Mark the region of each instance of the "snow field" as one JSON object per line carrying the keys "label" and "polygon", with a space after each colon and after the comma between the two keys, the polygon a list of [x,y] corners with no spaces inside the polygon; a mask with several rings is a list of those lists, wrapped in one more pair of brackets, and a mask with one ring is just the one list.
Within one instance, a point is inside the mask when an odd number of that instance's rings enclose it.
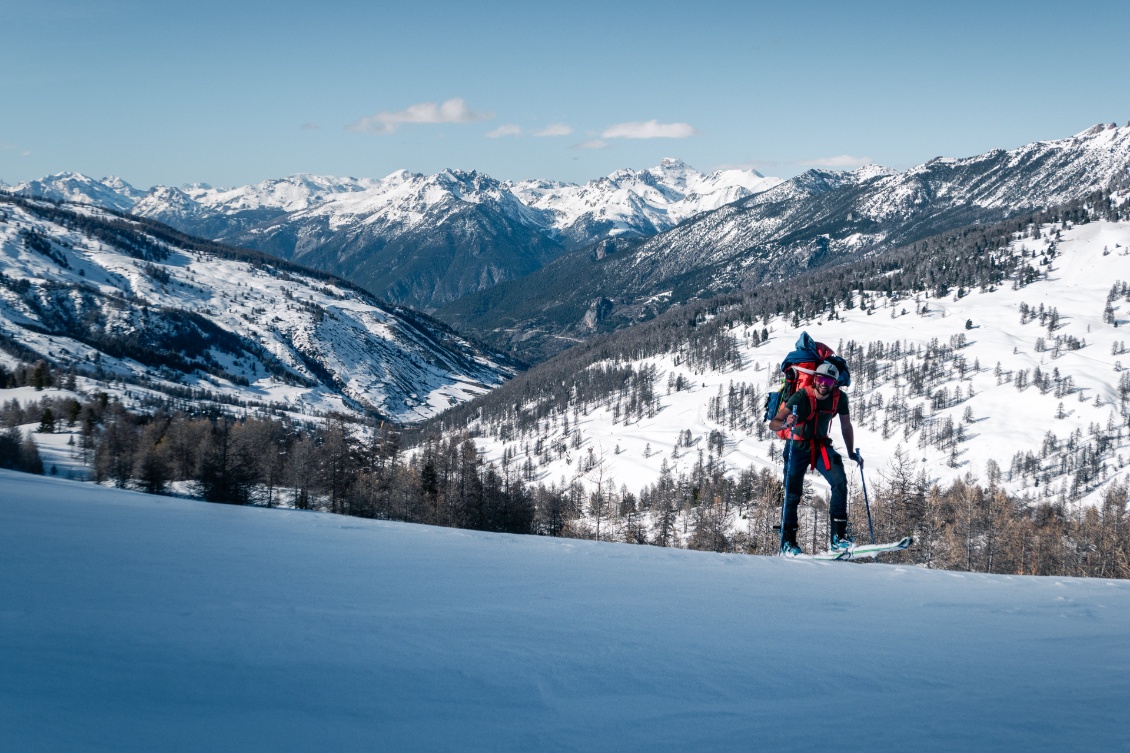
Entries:
{"label": "snow field", "polygon": [[[1013,291],[1008,283],[992,292],[970,291],[959,299],[956,291],[941,299],[924,295],[892,303],[880,296],[869,296],[869,314],[861,313],[857,294],[854,309],[838,308],[838,317],[792,325],[787,316],[769,321],[770,340],[755,346],[749,334],[763,323],[730,332],[742,345],[742,368],[728,371],[692,371],[671,356],[630,363],[633,367],[655,366],[660,408],[653,417],[614,423],[610,404],[568,419],[584,438],[582,446],[537,467],[538,477],[547,484],[577,479],[592,487],[590,475],[579,470],[588,451],[605,462],[605,480],[634,492],[657,479],[664,460],[676,477],[696,464],[712,429],[725,433],[724,451],[719,458],[733,472],[752,466],[780,469],[780,460],[770,460],[770,443],[782,448],[776,437],[759,440],[753,431],[735,431],[708,417],[710,400],[744,382],[764,392],[778,383],[779,365],[803,330],[835,349],[852,339],[864,349],[874,341],[924,347],[933,340],[945,345],[962,336],[967,344],[957,350],[969,369],[964,380],[955,374],[927,388],[962,389],[962,400],[936,411],[925,396],[909,397],[902,381],[860,389],[858,375],[863,363],[849,363],[858,386],[846,390],[853,410],[856,445],[865,453],[867,474],[884,474],[896,452],[901,451],[931,480],[944,484],[968,474],[986,480],[986,462],[992,458],[1004,473],[1002,483],[1011,492],[1060,500],[1071,475],[1057,477],[1052,485],[1033,486],[1034,477],[1009,474],[1014,454],[1030,452],[1040,459],[1046,432],[1053,432],[1062,444],[1075,431],[1087,442],[1094,424],[1111,436],[1113,447],[1100,478],[1082,493],[1082,503],[1095,503],[1110,482],[1126,482],[1130,460],[1130,438],[1119,402],[1123,360],[1130,369],[1130,355],[1112,355],[1117,343],[1130,341],[1130,330],[1104,322],[1103,311],[1112,284],[1130,280],[1130,223],[1096,222],[1064,229],[1047,278]],[[894,426],[888,439],[881,435],[881,410],[860,421],[860,402],[879,394],[886,406],[896,397],[923,408],[936,427],[949,418],[966,433],[956,452],[920,443],[921,429],[905,437],[902,426]],[[1011,381],[999,382],[993,372],[998,362],[1010,381],[1018,371],[1036,369],[1071,378],[1075,391],[1060,397],[1031,386],[1019,392]],[[525,461],[530,435],[506,442],[488,434],[476,440],[487,461],[499,463],[508,449],[516,469]],[[1036,320],[1020,325],[1020,304],[1058,310],[1061,326],[1052,334]],[[1012,251],[1045,252],[1056,227],[1041,228],[1042,239],[1025,238],[1014,241]],[[1087,342],[1080,350],[1050,350],[1057,335]],[[1117,323],[1130,324],[1130,302],[1114,300]],[[667,393],[668,379],[681,376],[691,388]],[[678,436],[687,429],[692,432],[692,446],[675,448]],[[828,489],[822,478],[813,473],[808,477],[819,491]],[[549,441],[564,440],[560,423],[550,431]],[[849,483],[859,488],[858,470],[850,463]],[[837,428],[832,429],[837,447],[844,448]],[[1045,351],[1036,352],[1038,338],[1045,340]],[[1041,256],[1029,262],[1042,271]],[[972,421],[964,421],[966,409],[972,411]],[[764,406],[758,403],[756,422]]]}
{"label": "snow field", "polygon": [[1004,751],[1125,750],[1130,744],[1123,713],[1130,699],[1130,582],[980,575],[881,565],[861,566],[475,532],[172,499],[0,471],[0,718],[5,750],[130,751],[610,751],[808,750],[881,751]]}

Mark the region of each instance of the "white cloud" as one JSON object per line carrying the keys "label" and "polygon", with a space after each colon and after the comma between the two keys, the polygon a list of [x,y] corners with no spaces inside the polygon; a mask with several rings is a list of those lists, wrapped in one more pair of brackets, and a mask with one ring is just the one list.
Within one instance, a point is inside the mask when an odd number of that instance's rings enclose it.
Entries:
{"label": "white cloud", "polygon": [[694,127],[686,123],[660,123],[655,119],[644,122],[632,122],[622,123],[610,126],[602,132],[601,137],[605,139],[612,138],[643,139],[662,138],[686,138],[694,136],[698,133]]}
{"label": "white cloud", "polygon": [[590,140],[577,144],[575,148],[582,149],[603,149],[609,146],[607,142],[601,139],[593,139],[595,140]]}
{"label": "white cloud", "polygon": [[553,123],[538,131],[533,135],[541,137],[558,137],[572,135],[573,129],[566,124],[560,123]]}
{"label": "white cloud", "polygon": [[515,124],[504,124],[492,130],[484,135],[488,138],[495,138],[515,136],[519,136],[523,135],[523,129],[519,126]]}
{"label": "white cloud", "polygon": [[380,112],[363,118],[345,127],[350,131],[392,134],[403,124],[467,123],[492,119],[495,115],[490,112],[474,111],[468,108],[463,98],[453,98],[440,103],[420,103],[412,105],[405,110],[394,112]]}
{"label": "white cloud", "polygon": [[849,155],[839,155],[837,156],[801,161],[798,164],[805,167],[826,167],[840,169],[853,168],[871,164],[873,160],[869,157],[860,157]]}

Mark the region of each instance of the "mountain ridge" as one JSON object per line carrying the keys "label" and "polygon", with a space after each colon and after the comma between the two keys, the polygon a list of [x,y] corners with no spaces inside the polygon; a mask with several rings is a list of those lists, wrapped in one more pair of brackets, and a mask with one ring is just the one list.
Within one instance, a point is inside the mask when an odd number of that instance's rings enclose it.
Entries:
{"label": "mountain ridge", "polygon": [[569,250],[612,237],[644,237],[668,229],[688,217],[774,185],[779,181],[747,169],[702,173],[678,160],[665,159],[659,166],[645,170],[624,169],[582,185],[543,180],[498,181],[480,172],[448,169],[428,176],[400,169],[380,180],[298,174],[235,188],[156,186],[143,193],[114,177],[98,181],[76,173],[63,173],[7,188],[13,193],[72,201],[83,200],[163,222],[186,232],[234,245],[259,249],[353,279],[380,297],[430,311],[465,294],[526,275]]}
{"label": "mountain ridge", "polygon": [[1037,142],[1010,151],[998,150],[964,159],[938,158],[901,173],[869,166],[851,172],[811,170],[761,192],[691,218],[662,233],[604,254],[577,251],[526,277],[454,301],[436,312],[439,317],[501,349],[522,355],[526,360],[538,360],[559,351],[567,340],[613,330],[655,315],[673,304],[768,284],[836,260],[898,247],[952,228],[999,221],[1010,216],[1075,201],[1094,191],[1130,183],[1130,126],[1093,127],[1066,139]]}

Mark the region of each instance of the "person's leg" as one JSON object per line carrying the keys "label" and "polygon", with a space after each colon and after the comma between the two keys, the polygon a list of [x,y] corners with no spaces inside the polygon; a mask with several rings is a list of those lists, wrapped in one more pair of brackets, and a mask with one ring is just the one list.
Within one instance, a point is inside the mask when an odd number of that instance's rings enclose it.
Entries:
{"label": "person's leg", "polygon": [[786,545],[799,550],[796,538],[798,526],[798,506],[803,493],[804,476],[810,461],[808,453],[798,448],[793,448],[786,463],[785,506],[783,525],[784,529],[783,536]]}
{"label": "person's leg", "polygon": [[817,469],[829,484],[831,489],[831,496],[829,508],[830,524],[829,532],[830,542],[834,548],[850,545],[850,539],[847,529],[848,524],[847,511],[847,480],[842,458],[829,446],[818,455]]}

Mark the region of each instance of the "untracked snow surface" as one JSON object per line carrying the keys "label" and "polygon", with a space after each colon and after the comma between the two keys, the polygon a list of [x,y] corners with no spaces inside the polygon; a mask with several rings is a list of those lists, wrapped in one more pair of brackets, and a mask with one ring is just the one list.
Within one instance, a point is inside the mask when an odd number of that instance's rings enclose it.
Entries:
{"label": "untracked snow surface", "polygon": [[825,563],[473,532],[146,496],[67,481],[0,472],[0,748],[7,751],[806,751],[1117,751],[1130,749],[1130,582],[974,575],[891,566]]}

